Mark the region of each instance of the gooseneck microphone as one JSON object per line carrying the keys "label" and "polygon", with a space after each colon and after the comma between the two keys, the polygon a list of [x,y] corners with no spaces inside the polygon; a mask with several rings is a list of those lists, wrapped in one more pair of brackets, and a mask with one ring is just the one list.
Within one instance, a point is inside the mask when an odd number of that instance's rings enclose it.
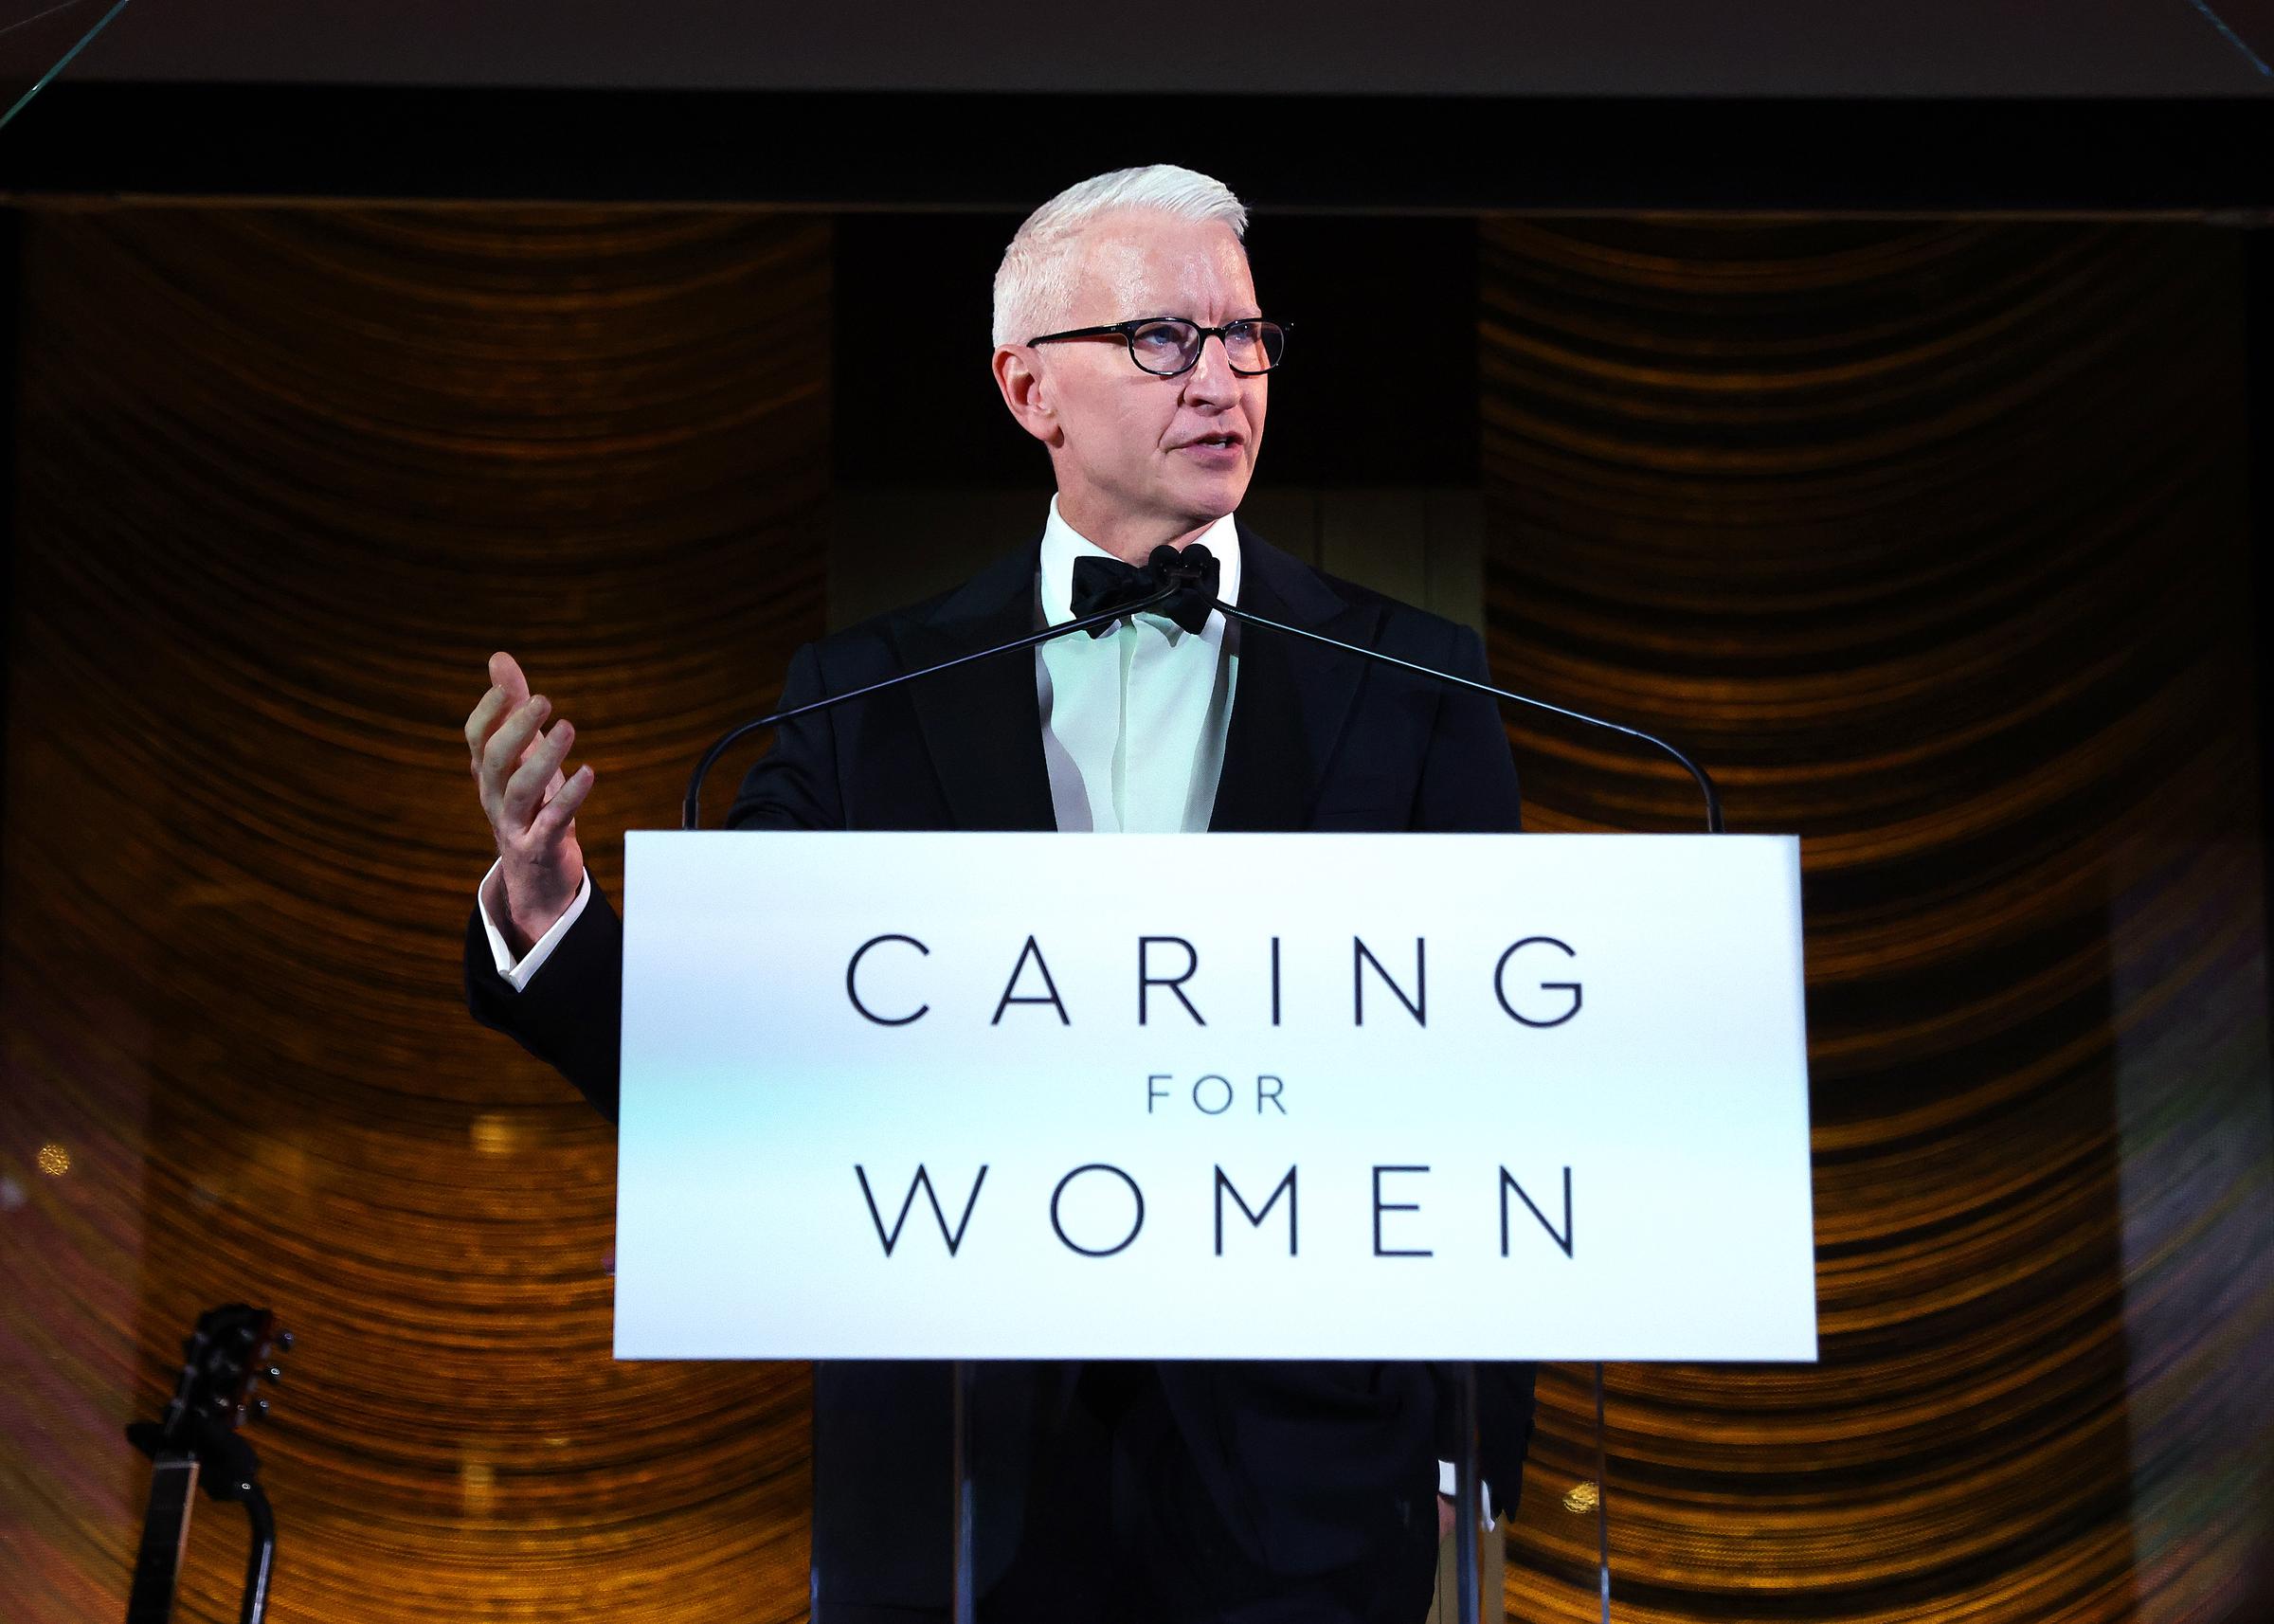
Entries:
{"label": "gooseneck microphone", "polygon": [[779,711],[739,725],[719,737],[700,758],[692,774],[682,806],[682,831],[699,829],[701,790],[711,769],[727,749],[752,732],[919,681],[982,660],[1034,647],[1078,631],[1104,627],[1118,619],[1163,604],[1185,591],[1192,583],[1180,579],[1163,585],[1149,595],[1020,638],[805,704]]}
{"label": "gooseneck microphone", "polygon": [[[1639,741],[1660,751],[1682,767],[1694,781],[1705,802],[1708,833],[1725,833],[1719,793],[1711,778],[1694,759],[1668,740],[1632,727],[1386,654],[1250,612],[1212,596],[1211,605],[1232,622],[1256,626],[1421,676],[1449,686],[1462,688]],[[1205,552],[1205,548],[1196,544],[1186,550]],[[1197,569],[1185,579],[1198,581]]]}

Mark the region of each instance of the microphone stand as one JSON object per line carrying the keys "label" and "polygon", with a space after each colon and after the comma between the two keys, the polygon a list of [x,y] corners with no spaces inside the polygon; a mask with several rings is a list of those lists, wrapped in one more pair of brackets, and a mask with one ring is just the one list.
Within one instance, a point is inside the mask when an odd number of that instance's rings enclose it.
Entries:
{"label": "microphone stand", "polygon": [[[1149,597],[886,679],[766,715],[732,729],[709,747],[692,773],[682,808],[682,830],[699,829],[701,790],[711,769],[727,749],[752,732],[879,694],[984,659],[1026,649],[1156,607],[1191,587],[1207,592],[1213,608],[1232,623],[1255,626],[1638,741],[1671,758],[1689,774],[1705,800],[1707,833],[1725,833],[1718,789],[1703,767],[1670,742],[1645,731],[1254,614],[1225,602],[1208,588],[1201,565],[1182,559],[1162,567],[1165,585]],[[950,1365],[952,1579],[951,1624],[976,1624],[973,1550],[976,1508],[968,1435],[972,1362],[958,1360]],[[1463,1362],[1455,1392],[1456,1553],[1460,1614],[1465,1624],[1475,1624],[1481,1614],[1476,1537],[1483,1510],[1478,1465],[1477,1386],[1473,1363]],[[1601,1624],[1610,1624],[1603,1369],[1599,1360],[1594,1367],[1597,1454],[1597,1510]]]}
{"label": "microphone stand", "polygon": [[[1186,583],[1179,577],[1149,597],[840,694],[776,712],[731,729],[713,744],[694,768],[682,806],[682,831],[699,829],[701,792],[709,772],[725,751],[750,733],[907,685],[984,659],[1027,649],[1163,604],[1184,589]],[[971,1361],[956,1360],[950,1364],[950,1519],[952,1530],[951,1624],[976,1624],[974,1541],[977,1507],[970,1466],[969,1419],[974,1373]],[[814,1624],[821,1624],[818,1606]]]}
{"label": "microphone stand", "polygon": [[[1246,611],[1211,594],[1212,606],[1230,621],[1283,634],[1438,681],[1628,737],[1663,752],[1686,769],[1704,797],[1707,833],[1726,833],[1719,793],[1709,775],[1689,755],[1667,740],[1636,729],[1420,664]],[[1484,1520],[1478,1460],[1477,1384],[1473,1362],[1461,1362],[1455,1392],[1455,1541],[1458,1607],[1462,1624],[1481,1624],[1477,1533]],[[1597,1427],[1597,1501],[1600,1624],[1611,1624],[1603,1365],[1599,1360],[1592,1367]],[[1199,566],[1168,566],[1169,578],[1196,585],[1202,580]]]}

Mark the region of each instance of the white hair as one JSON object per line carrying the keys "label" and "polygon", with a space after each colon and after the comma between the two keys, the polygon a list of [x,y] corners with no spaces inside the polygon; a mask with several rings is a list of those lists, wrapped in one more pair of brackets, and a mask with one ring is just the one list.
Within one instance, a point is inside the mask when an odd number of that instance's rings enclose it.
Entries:
{"label": "white hair", "polygon": [[1012,236],[993,282],[993,341],[996,346],[1016,343],[1064,323],[1073,303],[1077,267],[1075,255],[1082,233],[1104,214],[1144,208],[1193,223],[1221,222],[1243,239],[1248,210],[1229,189],[1212,177],[1174,165],[1154,165],[1110,171],[1074,184],[1036,209]]}

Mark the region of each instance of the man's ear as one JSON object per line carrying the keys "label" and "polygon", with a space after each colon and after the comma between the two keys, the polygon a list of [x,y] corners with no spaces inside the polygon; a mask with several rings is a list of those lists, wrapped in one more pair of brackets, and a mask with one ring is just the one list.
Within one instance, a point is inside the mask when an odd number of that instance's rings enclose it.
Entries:
{"label": "man's ear", "polygon": [[991,362],[994,378],[1006,406],[1022,428],[1046,445],[1055,447],[1063,438],[1043,375],[1035,369],[1031,352],[1022,347],[1005,345],[995,350]]}

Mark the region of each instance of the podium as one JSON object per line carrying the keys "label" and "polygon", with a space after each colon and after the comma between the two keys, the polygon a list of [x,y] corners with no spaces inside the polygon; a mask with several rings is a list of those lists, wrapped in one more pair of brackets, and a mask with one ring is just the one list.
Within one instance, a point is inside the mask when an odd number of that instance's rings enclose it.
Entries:
{"label": "podium", "polygon": [[[818,1360],[816,1451],[818,1618],[857,1615],[871,1573],[882,1606],[917,1597],[943,1568],[980,1598],[1038,1511],[1025,1493],[1073,1386],[1090,1365],[1155,1371],[1174,1413],[1196,1371],[1413,1372],[1459,1390],[1478,1361],[1813,1361],[1815,1332],[1797,840],[1778,836],[1118,835],[653,832],[628,838],[616,1338],[618,1357]],[[940,1515],[937,1549],[888,1573],[858,1556],[866,1510],[894,1505]],[[1218,1439],[1211,1469],[1252,1490],[1272,1469]],[[832,1579],[826,1546],[842,1534],[852,1579]],[[1471,1490],[1480,1466],[1472,1448],[1454,1449]],[[1007,1495],[1021,1528],[988,1522]],[[906,1427],[870,1425],[906,1400]]]}

